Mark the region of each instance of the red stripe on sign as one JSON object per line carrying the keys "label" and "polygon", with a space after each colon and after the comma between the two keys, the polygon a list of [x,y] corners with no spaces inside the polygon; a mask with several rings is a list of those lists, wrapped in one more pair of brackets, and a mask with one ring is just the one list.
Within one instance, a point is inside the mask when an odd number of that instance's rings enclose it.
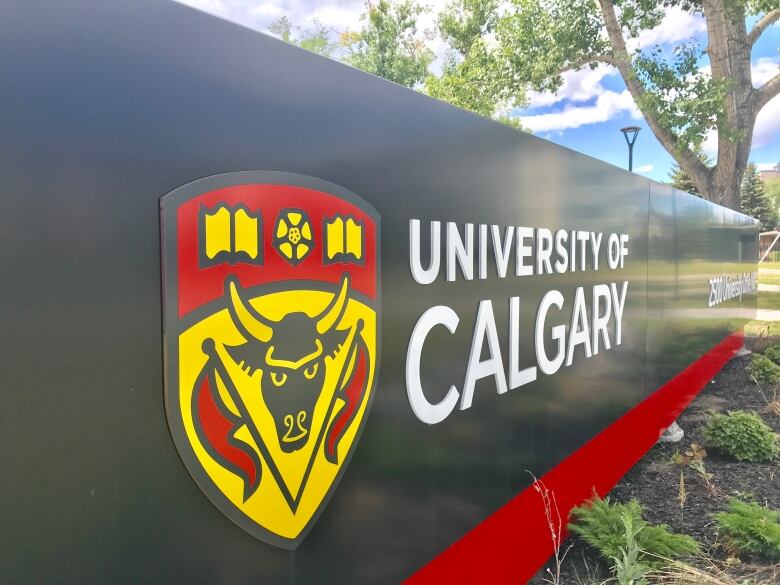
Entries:
{"label": "red stripe on sign", "polygon": [[[743,344],[743,332],[730,335],[550,471],[540,479],[555,498],[564,525],[571,509],[590,498],[595,490],[603,498],[628,470],[656,443],[664,429],[670,425]],[[549,528],[541,498],[531,486],[524,490],[404,582],[408,585],[420,585],[450,583],[497,584],[524,583],[533,576],[554,552]]]}

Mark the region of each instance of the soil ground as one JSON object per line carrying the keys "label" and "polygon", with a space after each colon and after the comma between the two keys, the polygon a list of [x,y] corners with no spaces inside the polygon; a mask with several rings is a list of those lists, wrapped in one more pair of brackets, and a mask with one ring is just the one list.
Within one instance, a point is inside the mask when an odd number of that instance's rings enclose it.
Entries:
{"label": "soil ground", "polygon": [[[672,530],[693,536],[707,553],[721,561],[728,557],[718,543],[711,515],[723,509],[729,496],[748,496],[774,509],[780,509],[780,461],[769,463],[735,462],[712,451],[708,452],[703,462],[707,472],[713,476],[709,487],[701,475],[689,467],[674,462],[675,454],[688,451],[693,443],[703,445],[702,429],[711,413],[738,410],[755,410],[776,432],[780,434],[780,417],[766,411],[766,401],[746,370],[751,359],[750,355],[732,359],[678,419],[686,434],[682,442],[675,444],[657,444],[635,465],[610,494],[610,500],[623,502],[636,498],[645,508],[645,518],[652,523],[668,525]],[[575,538],[569,538],[562,547],[573,545],[563,566],[561,582],[566,585],[588,585],[609,577],[609,572],[595,551]],[[742,564],[727,570],[734,578],[754,573],[761,562],[757,559],[742,558]],[[780,564],[767,570],[760,576],[764,583],[780,582]],[[761,351],[767,344],[780,342],[780,338],[767,339],[747,338],[746,345]],[[688,493],[683,511],[680,506],[678,498],[681,472]],[[545,572],[540,571],[530,584],[544,584]],[[780,397],[780,388],[763,388],[769,401],[776,390]]]}

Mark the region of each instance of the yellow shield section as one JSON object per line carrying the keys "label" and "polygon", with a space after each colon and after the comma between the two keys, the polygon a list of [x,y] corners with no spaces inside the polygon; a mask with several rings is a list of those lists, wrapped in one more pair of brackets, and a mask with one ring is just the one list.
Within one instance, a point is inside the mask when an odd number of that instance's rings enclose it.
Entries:
{"label": "yellow shield section", "polygon": [[[179,409],[184,429],[194,452],[204,471],[219,491],[239,510],[259,526],[283,539],[296,540],[321,508],[354,444],[373,391],[376,362],[377,323],[375,309],[351,297],[336,328],[345,335],[346,341],[324,355],[325,379],[312,412],[307,442],[298,450],[288,453],[283,451],[273,417],[260,390],[271,385],[267,371],[243,369],[233,359],[226,348],[243,344],[247,341],[233,322],[227,307],[203,319],[183,332],[178,338],[179,362]],[[198,383],[205,371],[213,366],[202,347],[206,340],[212,340],[223,372],[214,376],[219,400],[241,423],[232,433],[233,439],[252,449],[262,464],[259,485],[245,501],[245,481],[214,458],[198,433],[193,399]],[[248,300],[254,309],[272,321],[278,321],[291,311],[302,312],[311,317],[318,316],[334,298],[334,293],[318,290],[292,290],[256,296]],[[324,444],[326,430],[347,405],[340,394],[356,366],[360,346],[365,348],[368,365],[364,391],[354,413],[341,435],[335,463],[326,458]],[[290,497],[296,502],[290,506]]]}

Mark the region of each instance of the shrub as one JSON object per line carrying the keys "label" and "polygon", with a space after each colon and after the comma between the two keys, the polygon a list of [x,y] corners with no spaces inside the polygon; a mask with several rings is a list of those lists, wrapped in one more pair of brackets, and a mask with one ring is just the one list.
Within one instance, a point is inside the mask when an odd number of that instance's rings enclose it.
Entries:
{"label": "shrub", "polygon": [[641,551],[635,537],[641,532],[642,528],[636,528],[633,524],[633,516],[629,513],[625,513],[621,515],[625,530],[625,538],[626,546],[621,548],[621,557],[615,557],[612,559],[614,564],[613,568],[613,572],[618,585],[647,585],[649,581],[645,578],[650,572],[650,567],[639,560],[639,556]]}
{"label": "shrub", "polygon": [[755,462],[772,460],[780,453],[777,437],[769,426],[755,413],[743,411],[737,411],[726,414],[713,414],[703,432],[708,445],[738,460]]}
{"label": "shrub", "polygon": [[754,355],[748,368],[749,373],[760,383],[773,384],[780,380],[780,367],[773,360],[766,356],[760,355]]}
{"label": "shrub", "polygon": [[649,566],[659,566],[659,557],[671,558],[699,551],[697,543],[690,537],[670,532],[666,525],[650,525],[642,518],[643,508],[635,499],[625,504],[617,503],[613,504],[607,499],[595,498],[583,505],[572,509],[571,515],[574,521],[569,527],[572,532],[577,534],[611,563],[616,558],[622,558],[624,551],[629,549],[626,534],[626,518],[630,518],[630,522],[640,554],[638,560]]}
{"label": "shrub", "polygon": [[745,502],[732,497],[728,504],[727,511],[717,513],[713,516],[716,522],[718,533],[722,538],[729,553],[734,554],[745,553],[758,556],[772,563],[780,561],[780,525],[778,521],[778,511],[772,510],[753,502]]}
{"label": "shrub", "polygon": [[764,351],[764,356],[776,364],[780,364],[780,344],[776,344],[771,346]]}

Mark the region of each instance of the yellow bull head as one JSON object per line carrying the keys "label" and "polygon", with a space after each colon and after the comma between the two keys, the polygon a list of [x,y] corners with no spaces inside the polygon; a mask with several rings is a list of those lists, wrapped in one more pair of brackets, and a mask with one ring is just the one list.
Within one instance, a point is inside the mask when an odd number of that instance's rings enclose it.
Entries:
{"label": "yellow bull head", "polygon": [[323,387],[327,380],[337,380],[338,376],[327,376],[328,368],[335,367],[333,357],[347,345],[354,343],[354,332],[336,329],[345,311],[349,298],[349,277],[345,274],[332,300],[319,314],[312,317],[303,312],[290,311],[277,321],[268,318],[255,309],[242,295],[235,279],[229,279],[225,286],[231,320],[246,340],[244,344],[227,348],[228,353],[238,366],[254,380],[259,379],[257,390],[273,419],[280,448],[286,453],[297,451],[307,444],[311,434],[312,414],[319,398],[324,393],[330,395],[334,389]]}

